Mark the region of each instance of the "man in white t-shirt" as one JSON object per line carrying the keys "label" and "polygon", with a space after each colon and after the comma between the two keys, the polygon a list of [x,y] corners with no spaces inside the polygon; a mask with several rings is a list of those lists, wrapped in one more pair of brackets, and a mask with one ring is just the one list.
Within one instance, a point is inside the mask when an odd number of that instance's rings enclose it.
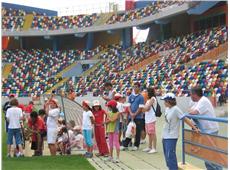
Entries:
{"label": "man in white t-shirt", "polygon": [[[201,88],[197,87],[191,89],[191,98],[193,102],[195,102],[191,109],[189,111],[190,114],[197,114],[212,118],[216,118],[216,116],[214,112],[214,109],[210,101],[207,97],[203,96],[203,92]],[[201,131],[202,132],[206,133],[213,134],[217,135],[218,133],[219,127],[217,122],[205,120],[194,120]],[[218,170],[222,169],[222,167],[207,161],[205,163],[206,168],[209,169],[213,169]]]}
{"label": "man in white t-shirt", "polygon": [[10,102],[11,108],[7,109],[6,114],[6,119],[8,122],[9,123],[8,128],[8,136],[7,140],[8,150],[7,157],[11,157],[10,153],[11,149],[11,145],[13,145],[13,136],[15,139],[16,145],[18,145],[19,149],[19,151],[16,156],[19,157],[24,156],[22,147],[21,130],[20,120],[24,120],[23,119],[22,109],[18,107],[18,100],[14,98]]}

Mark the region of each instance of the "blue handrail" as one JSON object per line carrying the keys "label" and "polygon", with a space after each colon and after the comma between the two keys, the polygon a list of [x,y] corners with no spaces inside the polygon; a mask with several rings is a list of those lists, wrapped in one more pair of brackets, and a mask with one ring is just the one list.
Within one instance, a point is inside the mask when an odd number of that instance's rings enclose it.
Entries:
{"label": "blue handrail", "polygon": [[[186,113],[185,112],[183,119],[186,117],[192,119],[200,119],[205,120],[218,122],[223,123],[228,123],[228,118],[226,117],[217,118],[213,118],[202,115],[193,115]],[[184,132],[185,128],[184,121],[182,121],[182,164],[185,164],[185,151],[184,136]]]}
{"label": "blue handrail", "polygon": [[195,119],[199,119],[212,121],[224,123],[228,123],[228,118],[227,117],[223,117],[219,118],[220,117],[216,118],[218,117],[214,118],[213,118],[201,115],[197,115],[185,114],[185,117]]}

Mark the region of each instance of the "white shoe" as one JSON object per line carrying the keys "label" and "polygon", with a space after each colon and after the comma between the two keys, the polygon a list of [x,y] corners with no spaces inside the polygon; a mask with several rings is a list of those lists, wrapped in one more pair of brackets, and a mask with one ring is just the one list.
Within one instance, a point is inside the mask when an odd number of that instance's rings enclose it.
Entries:
{"label": "white shoe", "polygon": [[133,146],[131,150],[133,151],[137,151],[138,149],[138,147],[134,146],[134,148]]}
{"label": "white shoe", "polygon": [[156,149],[152,149],[148,152],[146,153],[150,154],[157,153]]}
{"label": "white shoe", "polygon": [[146,142],[146,140],[142,140],[141,139],[140,144],[145,144]]}
{"label": "white shoe", "polygon": [[117,159],[113,159],[113,163],[119,163],[120,162],[119,158],[115,158]]}
{"label": "white shoe", "polygon": [[128,150],[128,147],[121,146],[120,149],[122,151]]}
{"label": "white shoe", "polygon": [[105,161],[112,162],[113,160],[114,159],[110,156],[106,159],[105,160]]}
{"label": "white shoe", "polygon": [[148,152],[152,149],[150,148],[146,148],[141,151],[145,152]]}

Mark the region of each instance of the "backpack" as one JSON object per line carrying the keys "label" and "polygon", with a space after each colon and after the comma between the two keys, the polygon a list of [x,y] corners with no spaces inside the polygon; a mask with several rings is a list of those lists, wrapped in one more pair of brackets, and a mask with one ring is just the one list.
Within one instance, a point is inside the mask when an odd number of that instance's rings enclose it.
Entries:
{"label": "backpack", "polygon": [[162,113],[161,111],[161,107],[158,102],[156,98],[157,104],[156,109],[152,106],[153,109],[155,113],[156,117],[161,117]]}

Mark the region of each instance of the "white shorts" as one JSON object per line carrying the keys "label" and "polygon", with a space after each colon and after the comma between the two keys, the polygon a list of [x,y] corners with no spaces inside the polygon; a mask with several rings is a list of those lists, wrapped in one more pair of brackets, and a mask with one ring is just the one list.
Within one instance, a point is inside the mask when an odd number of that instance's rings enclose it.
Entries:
{"label": "white shorts", "polygon": [[47,128],[47,143],[50,144],[55,144],[57,139],[57,129],[55,128]]}

